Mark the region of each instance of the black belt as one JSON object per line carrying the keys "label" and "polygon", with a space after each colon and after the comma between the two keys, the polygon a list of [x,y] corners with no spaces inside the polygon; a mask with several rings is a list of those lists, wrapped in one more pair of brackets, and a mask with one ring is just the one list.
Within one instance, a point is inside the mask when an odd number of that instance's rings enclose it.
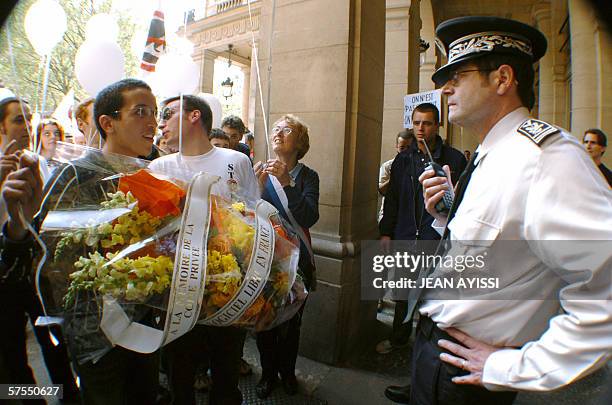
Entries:
{"label": "black belt", "polygon": [[418,326],[417,330],[425,336],[428,340],[437,342],[438,340],[443,339],[448,340],[455,343],[459,343],[452,337],[447,333],[438,327],[434,321],[431,318],[421,315]]}

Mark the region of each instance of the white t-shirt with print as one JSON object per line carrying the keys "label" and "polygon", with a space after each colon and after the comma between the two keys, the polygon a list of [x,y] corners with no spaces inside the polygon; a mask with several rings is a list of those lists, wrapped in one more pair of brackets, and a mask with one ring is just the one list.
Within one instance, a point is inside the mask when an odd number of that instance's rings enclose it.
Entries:
{"label": "white t-shirt with print", "polygon": [[249,158],[245,154],[230,149],[213,147],[208,153],[196,156],[189,156],[181,155],[179,161],[179,154],[175,153],[158,158],[151,162],[149,168],[152,172],[171,176],[181,172],[189,172],[194,175],[200,172],[205,172],[222,177],[213,187],[212,193],[223,196],[229,199],[232,190],[242,197],[254,201],[260,198],[260,194],[257,181]]}

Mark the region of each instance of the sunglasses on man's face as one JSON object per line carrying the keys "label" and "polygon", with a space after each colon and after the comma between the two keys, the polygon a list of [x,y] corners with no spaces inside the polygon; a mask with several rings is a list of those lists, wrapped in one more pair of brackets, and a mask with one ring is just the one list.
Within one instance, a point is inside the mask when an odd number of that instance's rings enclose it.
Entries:
{"label": "sunglasses on man's face", "polygon": [[[169,107],[164,107],[161,111],[158,117],[159,121],[166,121],[170,119],[173,115],[179,111],[178,109],[174,109]],[[183,109],[184,113],[186,113],[190,111]]]}

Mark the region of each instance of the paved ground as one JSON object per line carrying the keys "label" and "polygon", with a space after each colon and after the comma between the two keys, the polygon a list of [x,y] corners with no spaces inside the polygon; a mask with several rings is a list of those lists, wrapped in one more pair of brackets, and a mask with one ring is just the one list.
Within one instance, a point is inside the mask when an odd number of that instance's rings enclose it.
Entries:
{"label": "paved ground", "polygon": [[[259,365],[257,348],[253,339],[248,337],[245,347],[245,359],[254,366],[255,374],[242,378],[240,384],[246,404],[253,405],[279,404],[286,405],[389,405],[394,404],[384,397],[384,388],[389,385],[403,385],[409,380],[408,365],[410,351],[396,352],[386,355],[378,355],[373,347],[355,355],[342,367],[334,367],[313,361],[303,357],[298,358],[296,374],[300,383],[300,392],[295,396],[287,396],[280,387],[276,388],[271,397],[264,401],[258,399],[255,394],[255,388],[261,372]],[[612,382],[612,367],[609,363],[603,370],[565,389],[552,393],[541,394],[535,393],[520,393],[514,405],[582,405],[595,404],[605,388]],[[31,333],[28,341],[31,364],[35,371],[37,379],[43,383],[49,383],[46,371],[42,365],[40,352]],[[380,327],[372,338],[373,343],[390,331],[391,311],[388,307],[383,313],[379,314]],[[206,404],[208,399],[204,392],[198,395],[198,404]]]}

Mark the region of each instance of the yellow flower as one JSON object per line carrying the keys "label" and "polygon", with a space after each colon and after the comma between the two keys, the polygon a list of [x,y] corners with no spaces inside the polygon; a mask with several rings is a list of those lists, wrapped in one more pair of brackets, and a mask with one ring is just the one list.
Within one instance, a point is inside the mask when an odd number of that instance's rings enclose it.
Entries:
{"label": "yellow flower", "polygon": [[207,255],[207,269],[206,286],[207,292],[210,297],[209,302],[216,306],[221,306],[234,296],[238,289],[242,281],[243,277],[234,254],[222,254],[218,251],[209,249]]}
{"label": "yellow flower", "polygon": [[243,202],[235,202],[231,205],[233,209],[243,214],[245,213],[246,209],[245,203]]}
{"label": "yellow flower", "polygon": [[228,214],[224,219],[223,227],[227,230],[229,237],[234,243],[236,247],[243,251],[248,249],[254,241],[255,229],[239,218],[232,214]]}

